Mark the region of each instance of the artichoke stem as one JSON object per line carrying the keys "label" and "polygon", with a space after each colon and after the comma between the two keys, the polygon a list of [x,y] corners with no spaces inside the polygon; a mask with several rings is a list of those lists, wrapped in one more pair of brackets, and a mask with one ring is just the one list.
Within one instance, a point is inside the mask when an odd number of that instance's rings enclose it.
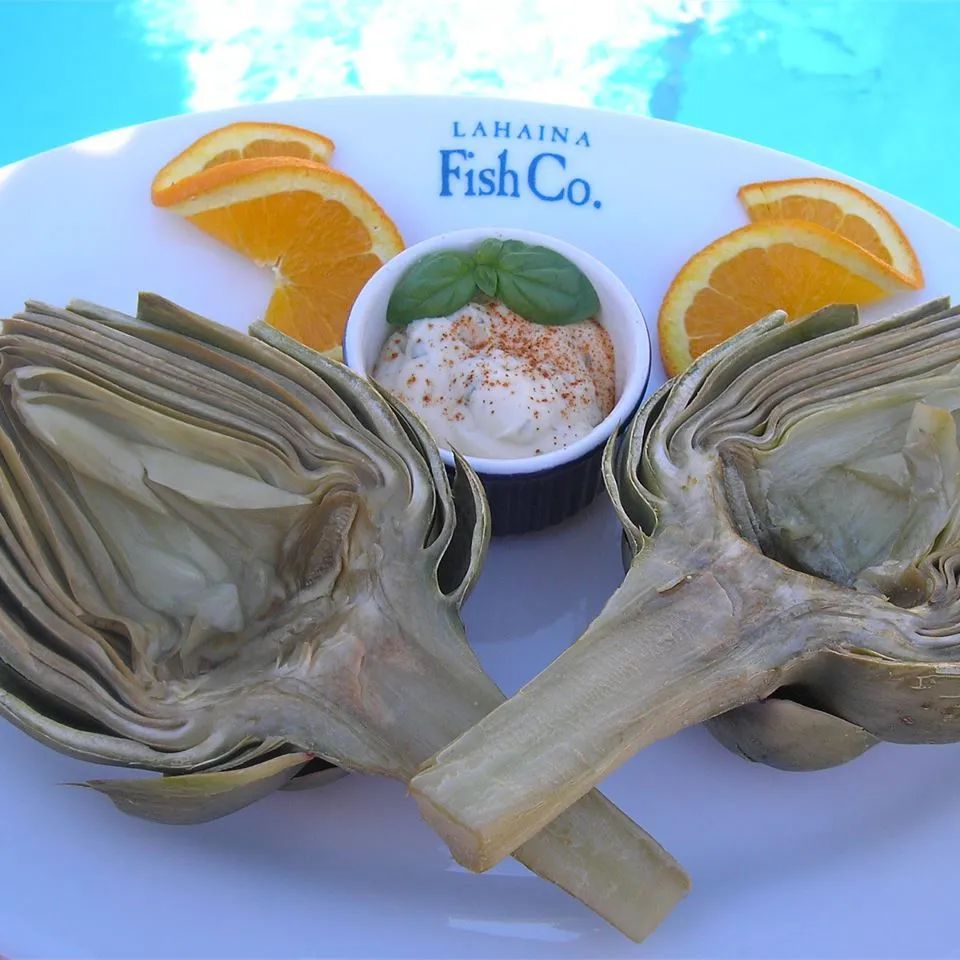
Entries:
{"label": "artichoke stem", "polygon": [[[325,698],[314,693],[315,706],[301,738],[303,747],[344,765],[344,756],[332,741],[341,720],[347,720],[338,735],[350,738],[364,730],[373,749],[375,744],[392,763],[380,771],[408,781],[425,760],[506,700],[502,693],[484,672],[465,643],[458,622],[442,616],[423,625],[434,652],[411,640],[395,648],[394,656],[356,656],[344,659],[351,668],[329,674],[330,699],[338,705],[336,714],[321,714],[318,708]],[[657,926],[689,890],[689,880],[683,869],[653,838],[596,790],[578,801],[513,852],[516,859],[533,872],[571,894],[633,940],[642,940]],[[368,645],[400,628],[384,624],[369,624],[364,646]],[[349,691],[376,691],[369,702],[364,697],[350,698]]]}
{"label": "artichoke stem", "polygon": [[693,550],[656,540],[639,554],[624,583],[580,640],[518,693],[426,763],[410,785],[425,819],[444,837],[457,861],[472,870],[485,871],[527,841],[641,747],[734,707],[767,696],[780,684],[783,671],[807,645],[798,639],[805,632],[788,627],[775,636],[777,613],[790,599],[773,592],[750,603],[750,567],[757,554],[705,545]]}

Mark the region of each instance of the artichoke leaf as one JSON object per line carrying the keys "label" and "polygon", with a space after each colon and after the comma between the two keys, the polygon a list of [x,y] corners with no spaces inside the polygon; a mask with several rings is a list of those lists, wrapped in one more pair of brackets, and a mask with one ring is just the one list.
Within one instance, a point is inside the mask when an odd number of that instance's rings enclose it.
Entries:
{"label": "artichoke leaf", "polygon": [[861,727],[833,714],[778,696],[744,705],[707,721],[706,726],[718,741],[734,753],[746,759],[787,771],[808,771],[824,769],[845,763],[859,756],[880,741]]}
{"label": "artichoke leaf", "polygon": [[209,821],[235,812],[265,797],[287,784],[311,758],[307,753],[292,753],[273,758],[242,769],[123,780],[93,780],[74,785],[87,787],[107,796],[120,811],[136,817],[167,824],[196,824]]}
{"label": "artichoke leaf", "polygon": [[62,702],[39,694],[31,687],[26,688],[8,671],[3,671],[0,676],[0,715],[41,743],[74,758],[111,765],[135,767],[167,773],[186,772],[213,766],[235,755],[238,745],[214,730],[205,738],[197,738],[190,748],[175,752],[160,750],[128,737],[115,735],[100,729],[90,729],[89,720],[80,727],[66,719],[57,719],[63,708]]}

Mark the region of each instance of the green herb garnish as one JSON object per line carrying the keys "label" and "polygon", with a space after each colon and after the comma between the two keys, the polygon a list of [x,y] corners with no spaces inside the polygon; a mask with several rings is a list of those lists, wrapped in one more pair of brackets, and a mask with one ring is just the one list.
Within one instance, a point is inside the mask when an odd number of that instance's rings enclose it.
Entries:
{"label": "green herb garnish", "polygon": [[599,312],[599,299],[591,282],[577,266],[556,251],[515,240],[499,240],[491,238],[482,242],[473,253],[446,251],[428,255],[417,262],[399,281],[388,302],[387,319],[391,325],[403,326],[418,319],[450,315],[481,294],[499,299],[510,309],[529,321],[545,325],[567,325],[585,320]]}

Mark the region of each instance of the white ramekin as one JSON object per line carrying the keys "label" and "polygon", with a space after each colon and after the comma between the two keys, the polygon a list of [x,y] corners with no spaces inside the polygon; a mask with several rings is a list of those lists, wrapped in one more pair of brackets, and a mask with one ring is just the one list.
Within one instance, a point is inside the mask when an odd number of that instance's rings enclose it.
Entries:
{"label": "white ramekin", "polygon": [[[594,284],[600,303],[599,320],[609,334],[615,351],[617,401],[611,413],[587,435],[565,448],[540,455],[516,459],[466,458],[480,476],[491,505],[494,534],[514,534],[540,529],[573,515],[593,500],[601,487],[600,466],[603,447],[612,433],[634,413],[642,398],[650,375],[650,339],[640,308],[627,288],[609,268],[584,251],[564,241],[532,231],[499,227],[465,229],[438,235],[413,245],[390,260],[371,277],[356,299],[346,324],[343,347],[345,364],[358,373],[370,377],[384,342],[394,330],[386,321],[387,304],[395,286],[406,271],[422,256],[444,250],[473,251],[485,238],[512,239],[553,249],[577,265]],[[453,468],[452,452],[441,447],[440,453],[448,467]]]}

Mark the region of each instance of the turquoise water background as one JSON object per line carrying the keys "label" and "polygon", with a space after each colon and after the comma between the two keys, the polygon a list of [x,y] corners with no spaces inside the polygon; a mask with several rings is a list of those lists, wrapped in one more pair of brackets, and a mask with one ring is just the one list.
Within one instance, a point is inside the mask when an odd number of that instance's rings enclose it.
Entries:
{"label": "turquoise water background", "polygon": [[955,105],[960,101],[960,71],[955,67],[960,33],[960,4],[951,0],[714,0],[588,0],[491,0],[487,3],[416,0],[0,0],[0,164],[104,130],[189,111],[272,100],[351,93],[473,93],[600,107],[669,119],[741,137],[816,161],[883,188],[960,225],[960,197],[955,170],[960,141]]}

